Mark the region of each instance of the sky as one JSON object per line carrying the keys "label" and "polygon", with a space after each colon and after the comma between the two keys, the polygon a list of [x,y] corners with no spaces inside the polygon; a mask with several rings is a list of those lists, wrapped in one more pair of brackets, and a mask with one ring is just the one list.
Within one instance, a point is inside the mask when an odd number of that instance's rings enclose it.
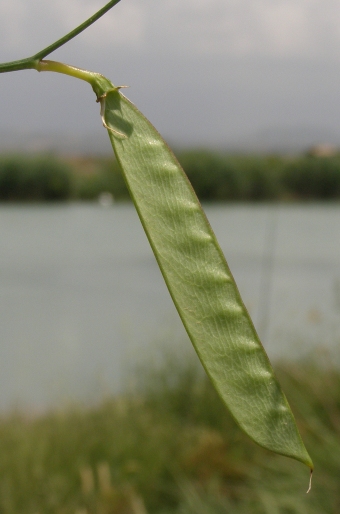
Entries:
{"label": "sky", "polygon": [[[299,141],[304,145],[326,142],[340,145],[340,2],[335,0],[123,0],[88,30],[52,54],[50,58],[102,73],[118,85],[130,85],[125,93],[153,123],[172,145],[228,148],[245,145],[262,147],[289,144]],[[0,75],[0,133],[15,138],[25,138],[28,133],[79,138],[85,136],[95,141],[103,137],[98,108],[91,87],[66,76],[27,70]],[[2,62],[26,57],[45,47],[79,24],[105,4],[105,0],[0,0],[0,29],[1,39],[0,58]]]}

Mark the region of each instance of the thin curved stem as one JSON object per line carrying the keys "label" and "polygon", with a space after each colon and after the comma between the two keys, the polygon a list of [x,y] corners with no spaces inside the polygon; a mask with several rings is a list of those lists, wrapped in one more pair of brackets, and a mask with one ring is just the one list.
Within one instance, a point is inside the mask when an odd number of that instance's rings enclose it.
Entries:
{"label": "thin curved stem", "polygon": [[92,87],[98,98],[99,98],[108,90],[115,89],[119,89],[114,86],[109,80],[99,73],[93,72],[79,68],[74,66],[59,62],[48,60],[42,60],[38,61],[36,69],[39,72],[55,72],[68,75],[85,81],[91,84]]}
{"label": "thin curved stem", "polygon": [[39,61],[75,37],[95,22],[120,1],[121,0],[112,0],[83,23],[61,38],[44,49],[40,51],[31,57],[15,61],[0,64],[0,73],[15,71],[26,69],[37,69]]}

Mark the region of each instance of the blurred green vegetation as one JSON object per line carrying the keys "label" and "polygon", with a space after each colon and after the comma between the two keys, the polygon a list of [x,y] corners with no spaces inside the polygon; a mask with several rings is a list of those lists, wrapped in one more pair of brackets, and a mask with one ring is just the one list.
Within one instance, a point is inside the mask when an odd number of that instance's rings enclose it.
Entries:
{"label": "blurred green vegetation", "polygon": [[[200,200],[237,201],[254,201],[275,200],[284,198],[284,191],[281,185],[285,162],[284,158],[273,156],[258,156],[226,155],[204,150],[182,152],[178,156],[179,160],[187,174]],[[340,175],[340,162],[339,164],[339,177]]]}
{"label": "blurred green vegetation", "polygon": [[79,200],[97,200],[102,193],[110,193],[115,199],[124,200],[130,197],[116,161],[112,159],[98,158],[60,158],[54,155],[30,156],[18,155],[0,156],[0,201],[56,201]]}
{"label": "blurred green vegetation", "polygon": [[[244,202],[275,201],[319,201],[336,200],[340,198],[340,156],[320,157],[309,155],[291,157],[275,155],[239,155],[227,154],[206,150],[199,149],[178,152],[178,157],[201,201],[240,201]],[[18,155],[0,156],[0,201],[50,201],[73,200],[97,200],[104,193],[111,195],[114,200],[129,200],[129,194],[124,182],[117,163],[114,158],[96,157],[61,158],[54,155],[30,156]]]}
{"label": "blurred green vegetation", "polygon": [[0,159],[0,200],[5,201],[57,201],[65,199],[69,197],[71,193],[71,170],[66,164],[59,160],[50,156],[27,157],[23,156],[2,156]]}
{"label": "blurred green vegetation", "polygon": [[316,467],[311,494],[306,495],[309,478],[308,469],[300,463],[271,453],[257,446],[243,435],[227,412],[198,364],[181,358],[167,358],[158,368],[135,372],[135,386],[123,395],[104,400],[101,405],[86,408],[78,406],[37,416],[16,413],[2,417],[0,421],[0,513],[5,514],[211,514],[333,514],[340,511],[340,371],[328,362],[323,363],[321,353],[316,362],[306,360],[302,363],[283,363],[277,366],[277,372],[294,411],[305,442]]}

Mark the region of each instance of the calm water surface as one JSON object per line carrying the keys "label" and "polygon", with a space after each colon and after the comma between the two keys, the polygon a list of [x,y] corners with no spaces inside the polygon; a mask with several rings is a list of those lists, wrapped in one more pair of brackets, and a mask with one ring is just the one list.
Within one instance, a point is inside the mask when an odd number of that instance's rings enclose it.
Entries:
{"label": "calm water surface", "polygon": [[[64,401],[92,398],[118,389],[127,370],[140,360],[154,354],[158,347],[189,345],[132,205],[115,205],[109,209],[97,205],[76,204],[53,206],[0,206],[0,409],[17,405],[39,409]],[[312,350],[319,345],[333,346],[340,338],[340,206],[219,206],[206,206],[207,214],[222,247],[246,304],[263,339],[270,357],[275,358]]]}

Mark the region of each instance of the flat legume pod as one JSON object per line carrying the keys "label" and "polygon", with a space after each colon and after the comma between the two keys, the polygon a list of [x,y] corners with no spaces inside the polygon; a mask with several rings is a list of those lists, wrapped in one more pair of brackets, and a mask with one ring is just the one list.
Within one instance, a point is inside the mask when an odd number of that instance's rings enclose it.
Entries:
{"label": "flat legume pod", "polygon": [[114,150],[141,221],[172,298],[188,334],[206,371],[223,400],[242,429],[258,444],[273,451],[296,459],[306,464],[312,469],[313,465],[301,439],[292,413],[245,307],[220,247],[190,183],[174,155],[157,131],[127,98],[115,89],[102,98],[102,112]]}

